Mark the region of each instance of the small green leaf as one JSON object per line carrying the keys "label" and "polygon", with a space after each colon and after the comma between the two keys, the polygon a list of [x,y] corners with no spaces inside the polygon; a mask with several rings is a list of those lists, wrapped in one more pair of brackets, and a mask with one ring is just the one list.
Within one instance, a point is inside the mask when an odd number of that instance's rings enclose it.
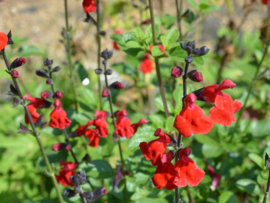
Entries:
{"label": "small green leaf", "polygon": [[166,29],[170,29],[174,24],[175,23],[177,18],[176,16],[172,16],[168,14],[166,14],[162,16],[161,21],[161,25],[165,27]]}
{"label": "small green leaf", "polygon": [[[155,102],[156,107],[160,110],[164,112],[165,112],[165,111],[162,99],[161,97],[156,97],[154,102]],[[167,102],[167,106],[169,113],[173,113],[173,107],[171,103]]]}
{"label": "small green leaf", "polygon": [[219,144],[218,142],[211,137],[206,135],[201,135],[195,134],[195,139],[199,142],[203,144],[209,145],[212,146],[218,146]]}
{"label": "small green leaf", "polygon": [[148,125],[143,125],[143,126],[139,128],[137,132],[133,135],[129,143],[129,150],[134,151],[134,150],[139,148],[139,144],[142,142],[150,142],[152,140],[157,139],[154,137],[154,133],[156,129],[152,126]]}
{"label": "small green leaf", "polygon": [[182,103],[183,91],[183,86],[177,86],[173,92],[173,97],[176,103]]}
{"label": "small green leaf", "polygon": [[269,172],[265,170],[264,170],[260,172],[257,177],[257,182],[260,184],[265,184],[267,182],[268,178]]}
{"label": "small green leaf", "polygon": [[136,37],[140,39],[141,40],[145,39],[144,38],[144,33],[142,29],[138,27],[135,29],[135,33]]}
{"label": "small green leaf", "polygon": [[185,58],[187,55],[186,51],[185,51],[179,46],[180,47],[176,47],[169,50],[169,52],[168,56],[172,59],[179,62],[185,63]]}
{"label": "small green leaf", "polygon": [[250,179],[240,179],[242,180],[238,180],[236,183],[237,188],[238,188],[243,191],[247,192],[248,194],[255,195],[259,195],[260,193],[260,189],[256,182]]}
{"label": "small green leaf", "polygon": [[264,168],[263,164],[263,160],[262,157],[256,154],[252,153],[251,152],[248,156],[251,160],[255,162],[260,168]]}
{"label": "small green leaf", "polygon": [[187,0],[187,1],[192,7],[193,8],[197,11],[199,11],[199,7],[197,3],[193,0]]}
{"label": "small green leaf", "polygon": [[95,160],[89,163],[82,163],[79,168],[86,171],[87,176],[89,176],[95,178],[103,178],[101,179],[113,177],[114,175],[112,168],[108,162],[101,160]]}
{"label": "small green leaf", "polygon": [[80,63],[75,63],[75,68],[78,74],[81,81],[81,82],[86,78],[88,78],[88,74],[84,66]]}
{"label": "small green leaf", "polygon": [[45,55],[45,53],[46,52],[42,51],[36,47],[31,45],[22,45],[19,49],[17,53],[17,55],[21,56],[22,57],[27,57],[33,55]]}
{"label": "small green leaf", "polygon": [[215,5],[201,4],[200,7],[201,12],[204,14],[206,14],[217,11],[221,9],[221,6]]}
{"label": "small green leaf", "polygon": [[165,50],[167,48],[169,43],[168,42],[167,38],[163,35],[160,37],[163,47],[164,45]]}
{"label": "small green leaf", "polygon": [[128,41],[125,45],[125,49],[135,48],[139,48],[142,49],[142,45],[141,45],[136,41]]}
{"label": "small green leaf", "polygon": [[254,136],[252,137],[259,137],[269,135],[270,129],[269,120],[263,119],[264,120],[255,121],[251,123],[249,132]]}
{"label": "small green leaf", "polygon": [[170,131],[173,126],[175,118],[176,117],[170,116],[166,119],[165,125],[165,129],[168,131]]}
{"label": "small green leaf", "polygon": [[179,31],[175,29],[171,29],[167,32],[166,33],[164,36],[167,38],[168,43],[171,44],[177,41],[179,37]]}
{"label": "small green leaf", "polygon": [[204,66],[204,61],[203,57],[193,57],[193,60],[192,64],[199,66]]}
{"label": "small green leaf", "polygon": [[222,193],[221,194],[218,199],[218,203],[232,203],[237,202],[237,200],[233,192],[229,191],[226,191]]}
{"label": "small green leaf", "polygon": [[157,57],[162,55],[165,53],[161,51],[159,46],[153,46],[151,50],[151,53],[153,57]]}
{"label": "small green leaf", "polygon": [[163,128],[164,126],[165,120],[162,116],[154,114],[153,114],[149,116],[150,121],[155,125],[155,127]]}

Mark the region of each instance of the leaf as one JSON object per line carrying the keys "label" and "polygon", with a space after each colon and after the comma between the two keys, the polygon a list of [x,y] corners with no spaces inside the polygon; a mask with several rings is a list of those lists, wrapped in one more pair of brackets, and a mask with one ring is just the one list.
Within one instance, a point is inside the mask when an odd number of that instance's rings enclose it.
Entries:
{"label": "leaf", "polygon": [[135,33],[136,37],[140,39],[141,40],[145,39],[144,38],[144,33],[142,29],[138,27],[135,29]]}
{"label": "leaf", "polygon": [[237,188],[238,188],[243,191],[247,192],[248,194],[255,195],[259,195],[260,193],[260,189],[256,182],[250,179],[240,179],[242,180],[238,180],[236,183]]}
{"label": "leaf", "polygon": [[153,46],[151,50],[152,55],[153,57],[157,57],[160,56],[164,54],[165,53],[161,51],[159,46]]}
{"label": "leaf", "polygon": [[252,153],[251,152],[248,156],[251,160],[255,162],[259,167],[263,169],[264,168],[263,164],[263,160],[262,157],[259,156],[259,155]]}
{"label": "leaf", "polygon": [[195,139],[200,143],[212,146],[218,146],[219,144],[218,142],[209,136],[207,135],[201,135],[195,134]]}
{"label": "leaf", "polygon": [[177,41],[179,37],[179,31],[175,29],[171,29],[167,32],[166,33],[164,36],[167,38],[168,43],[171,44]]}
{"label": "leaf", "polygon": [[204,14],[206,14],[217,11],[221,9],[221,6],[215,5],[213,5],[201,4],[200,7],[201,12]]}
{"label": "leaf", "polygon": [[166,120],[165,124],[165,128],[168,132],[169,131],[172,129],[174,123],[175,117],[171,116],[169,116]]}
{"label": "leaf", "polygon": [[25,126],[21,123],[20,124],[20,128],[17,133],[28,133],[32,134],[32,131],[31,131]]}
{"label": "leaf", "polygon": [[75,63],[75,68],[78,74],[81,81],[81,82],[86,78],[88,78],[88,74],[85,68],[82,64],[83,63],[78,62],[80,63]]}
{"label": "leaf", "polygon": [[153,114],[149,116],[150,121],[156,126],[154,127],[158,127],[163,128],[164,126],[165,120],[162,116]]}
{"label": "leaf", "polygon": [[259,137],[269,135],[270,129],[269,120],[263,119],[264,120],[255,121],[251,123],[249,132],[254,136],[252,137]]}
{"label": "leaf", "polygon": [[187,1],[192,7],[193,8],[197,11],[199,11],[199,7],[195,1],[193,0],[187,0]]}
{"label": "leaf", "polygon": [[170,29],[174,24],[175,23],[177,18],[176,16],[172,16],[168,14],[166,14],[162,16],[161,21],[161,25],[165,27],[166,29]]}
{"label": "leaf", "polygon": [[137,132],[133,135],[131,139],[128,148],[129,146],[129,150],[134,151],[134,150],[139,148],[139,144],[142,142],[150,142],[150,141],[155,139],[154,134],[155,130],[157,129],[152,126],[148,125],[143,125],[143,126],[139,128]]}
{"label": "leaf", "polygon": [[81,164],[79,168],[86,171],[87,176],[95,178],[103,178],[101,179],[109,178],[114,176],[113,170],[111,166],[108,162],[101,160],[95,160],[89,163],[85,163]]}
{"label": "leaf", "polygon": [[185,58],[187,55],[186,51],[185,51],[179,46],[180,47],[176,47],[169,50],[169,52],[168,56],[172,59],[179,62],[185,63]]}
{"label": "leaf", "polygon": [[33,55],[45,55],[45,53],[46,52],[42,51],[36,47],[31,45],[22,45],[19,49],[17,53],[17,55],[19,55],[21,57],[27,57]]}
{"label": "leaf", "polygon": [[204,61],[203,57],[193,57],[193,60],[192,64],[199,66],[204,66]]}
{"label": "leaf", "polygon": [[233,192],[229,191],[226,191],[224,192],[220,195],[218,199],[218,203],[232,203],[237,202],[237,200]]}
{"label": "leaf", "polygon": [[144,202],[151,203],[169,203],[166,199],[162,198],[150,198],[145,197],[141,198],[134,202],[136,203],[140,203]]}
{"label": "leaf", "polygon": [[[156,107],[160,110],[164,112],[165,112],[165,111],[162,99],[161,97],[156,97],[154,102],[155,102]],[[173,113],[173,107],[171,103],[167,102],[167,105],[169,113]]]}
{"label": "leaf", "polygon": [[182,103],[183,91],[183,86],[178,86],[174,89],[173,93],[173,97],[176,103]]}
{"label": "leaf", "polygon": [[167,39],[163,34],[160,38],[163,46],[164,46],[165,49],[167,49],[169,44]]}

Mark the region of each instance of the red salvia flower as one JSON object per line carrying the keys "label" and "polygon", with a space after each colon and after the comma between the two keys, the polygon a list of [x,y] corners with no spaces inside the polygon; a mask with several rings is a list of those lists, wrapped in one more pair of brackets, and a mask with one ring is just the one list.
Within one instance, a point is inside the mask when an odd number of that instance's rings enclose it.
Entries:
{"label": "red salvia flower", "polygon": [[60,165],[65,167],[63,167],[60,171],[58,176],[57,174],[56,176],[55,176],[58,183],[62,184],[65,188],[68,185],[73,187],[74,185],[70,180],[70,176],[71,176],[75,175],[76,163],[66,162],[62,160],[61,162],[60,160]]}
{"label": "red salvia flower", "polygon": [[218,187],[221,177],[221,175],[217,174],[212,166],[208,165],[207,168],[209,172],[212,179],[212,182],[211,189],[214,190]]}
{"label": "red salvia flower", "polygon": [[223,90],[231,88],[231,89],[237,85],[234,83],[229,79],[225,79],[220,85],[213,85],[205,87],[201,95],[202,98],[206,101],[211,102],[209,103],[214,103],[217,95],[223,96],[224,94],[225,93],[221,92]]}
{"label": "red salvia flower", "polygon": [[171,161],[173,157],[173,154],[170,150],[168,153],[161,156],[161,162],[157,167],[154,176],[152,177],[152,181],[154,185],[156,188],[161,190],[164,186],[167,190],[172,190],[176,188],[177,187],[174,183],[174,177],[175,171],[174,166],[171,162]]}
{"label": "red salvia flower", "polygon": [[175,167],[176,174],[175,175],[174,181],[173,183],[179,187],[183,187],[187,186],[188,183],[190,187],[196,186],[203,180],[205,172],[196,166],[196,164],[193,160],[188,157],[192,151],[187,147],[183,149],[178,154],[180,159],[176,162]]}
{"label": "red salvia flower", "polygon": [[82,3],[84,10],[85,13],[90,13],[95,11],[96,9],[97,4],[96,4],[94,0],[83,0],[83,3]]}
{"label": "red salvia flower", "polygon": [[140,66],[141,71],[145,74],[147,73],[151,73],[154,69],[153,65],[153,61],[150,59],[148,55],[146,55],[143,59]]}
{"label": "red salvia flower", "polygon": [[[40,116],[41,115],[37,113],[36,110],[36,109],[33,103],[31,103],[27,105],[27,107],[31,116],[32,119],[34,123],[37,121]],[[25,123],[28,124],[30,123],[28,117],[26,113],[25,114]]]}
{"label": "red salvia flower", "polygon": [[204,111],[201,108],[194,104],[194,103],[197,99],[195,95],[196,94],[190,93],[184,100],[185,105],[180,114],[176,116],[174,123],[174,127],[178,130],[179,133],[185,137],[189,137],[190,136],[194,133],[201,134],[207,134],[212,128],[214,123],[211,118],[208,117],[204,115]]}
{"label": "red salvia flower", "polygon": [[106,117],[107,117],[107,113],[105,111],[101,111],[97,110],[95,112],[95,116],[96,118],[93,123],[93,124],[96,128],[98,131],[99,136],[102,137],[107,137],[109,133],[108,131]]}
{"label": "red salvia flower", "polygon": [[[114,41],[113,44],[114,49],[116,50],[120,50],[120,49],[117,43]],[[122,30],[118,29],[117,29],[113,32],[116,34],[121,34],[124,32]]]}
{"label": "red salvia flower", "polygon": [[242,106],[242,103],[236,100],[234,102],[230,96],[224,93],[221,94],[223,95],[217,95],[215,101],[215,106],[211,108],[209,113],[210,117],[214,122],[214,123],[223,125],[227,126],[231,124],[231,122],[235,122],[236,120],[234,114],[240,110]]}
{"label": "red salvia flower", "polygon": [[8,42],[8,38],[6,34],[2,32],[0,32],[0,52],[3,48],[4,49]]}
{"label": "red salvia flower", "polygon": [[268,4],[270,1],[270,0],[261,0],[262,3],[266,5],[268,5]]}
{"label": "red salvia flower", "polygon": [[67,116],[66,112],[61,108],[61,102],[59,100],[55,100],[54,105],[55,109],[51,112],[50,117],[51,119],[49,123],[49,126],[53,128],[65,129],[66,127],[70,126],[71,122],[72,121],[68,119]]}
{"label": "red salvia flower", "polygon": [[77,128],[76,133],[77,136],[81,136],[86,134],[86,132],[88,129],[87,128],[92,125],[93,125],[94,120],[93,122],[93,120],[89,120],[87,124],[85,125],[83,125]]}
{"label": "red salvia flower", "polygon": [[151,164],[154,166],[155,166],[161,163],[160,160],[160,156],[164,154],[166,151],[167,145],[171,143],[171,139],[169,135],[165,133],[164,133],[160,128],[155,131],[154,136],[159,137],[158,139],[150,141],[149,143],[143,142],[140,143],[140,148],[146,159],[147,160],[151,160]]}
{"label": "red salvia flower", "polygon": [[143,119],[139,119],[141,120],[137,123],[132,124],[131,127],[133,128],[134,132],[135,133],[136,133],[138,128],[142,125],[148,123],[148,121],[147,120],[142,118]]}
{"label": "red salvia flower", "polygon": [[100,134],[98,130],[96,129],[88,129],[85,134],[88,138],[89,140],[89,141],[88,145],[94,147],[98,147]]}
{"label": "red salvia flower", "polygon": [[132,128],[130,120],[126,117],[127,115],[127,113],[125,109],[122,110],[117,112],[116,114],[117,122],[116,120],[116,125],[115,134],[120,137],[124,137],[129,138],[134,135],[134,129]]}

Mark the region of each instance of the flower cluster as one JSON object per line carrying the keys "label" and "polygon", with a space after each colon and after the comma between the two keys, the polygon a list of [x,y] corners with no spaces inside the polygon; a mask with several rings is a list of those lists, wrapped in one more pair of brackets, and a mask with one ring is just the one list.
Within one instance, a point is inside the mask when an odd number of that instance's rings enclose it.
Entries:
{"label": "flower cluster", "polygon": [[65,187],[68,185],[70,186],[74,186],[75,185],[71,182],[70,177],[74,175],[75,175],[75,170],[77,166],[77,164],[76,163],[66,162],[62,160],[61,162],[60,160],[60,165],[64,167],[60,170],[59,175],[56,175],[56,178],[57,182],[61,184]]}

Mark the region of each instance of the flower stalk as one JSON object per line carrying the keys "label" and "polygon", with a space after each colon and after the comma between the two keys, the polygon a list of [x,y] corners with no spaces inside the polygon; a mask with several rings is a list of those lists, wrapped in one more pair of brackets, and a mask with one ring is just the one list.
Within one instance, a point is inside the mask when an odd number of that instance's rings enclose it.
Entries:
{"label": "flower stalk", "polygon": [[[54,172],[46,154],[45,151],[44,147],[41,140],[39,136],[40,135],[36,128],[29,111],[26,105],[26,103],[24,99],[18,84],[16,80],[12,76],[13,83],[15,86],[19,96],[22,102],[23,107],[25,111],[29,121],[35,137],[37,141],[42,154],[44,160],[48,171],[47,170],[47,174],[51,177],[52,181],[57,193],[57,195],[59,202],[64,203],[62,196],[60,192],[56,178]],[[2,52],[5,63],[8,70],[9,71],[11,71],[10,65],[8,61],[6,55],[5,50],[4,48]]]}
{"label": "flower stalk", "polygon": [[[160,91],[162,99],[165,112],[167,118],[170,114],[169,113],[166,99],[165,94],[165,93],[162,81],[160,69],[159,63],[159,59],[155,57],[155,64],[156,70],[158,81]],[[154,17],[154,13],[152,1],[153,0],[149,0],[149,6],[151,18],[152,31],[153,43],[154,47],[157,44],[156,39],[155,22]]]}
{"label": "flower stalk", "polygon": [[179,37],[180,41],[182,41],[182,35],[181,22],[182,8],[182,2],[183,4],[182,0],[180,0],[180,9],[178,3],[179,3],[178,0],[175,0],[176,9],[177,13],[177,22],[179,33],[180,34]]}

